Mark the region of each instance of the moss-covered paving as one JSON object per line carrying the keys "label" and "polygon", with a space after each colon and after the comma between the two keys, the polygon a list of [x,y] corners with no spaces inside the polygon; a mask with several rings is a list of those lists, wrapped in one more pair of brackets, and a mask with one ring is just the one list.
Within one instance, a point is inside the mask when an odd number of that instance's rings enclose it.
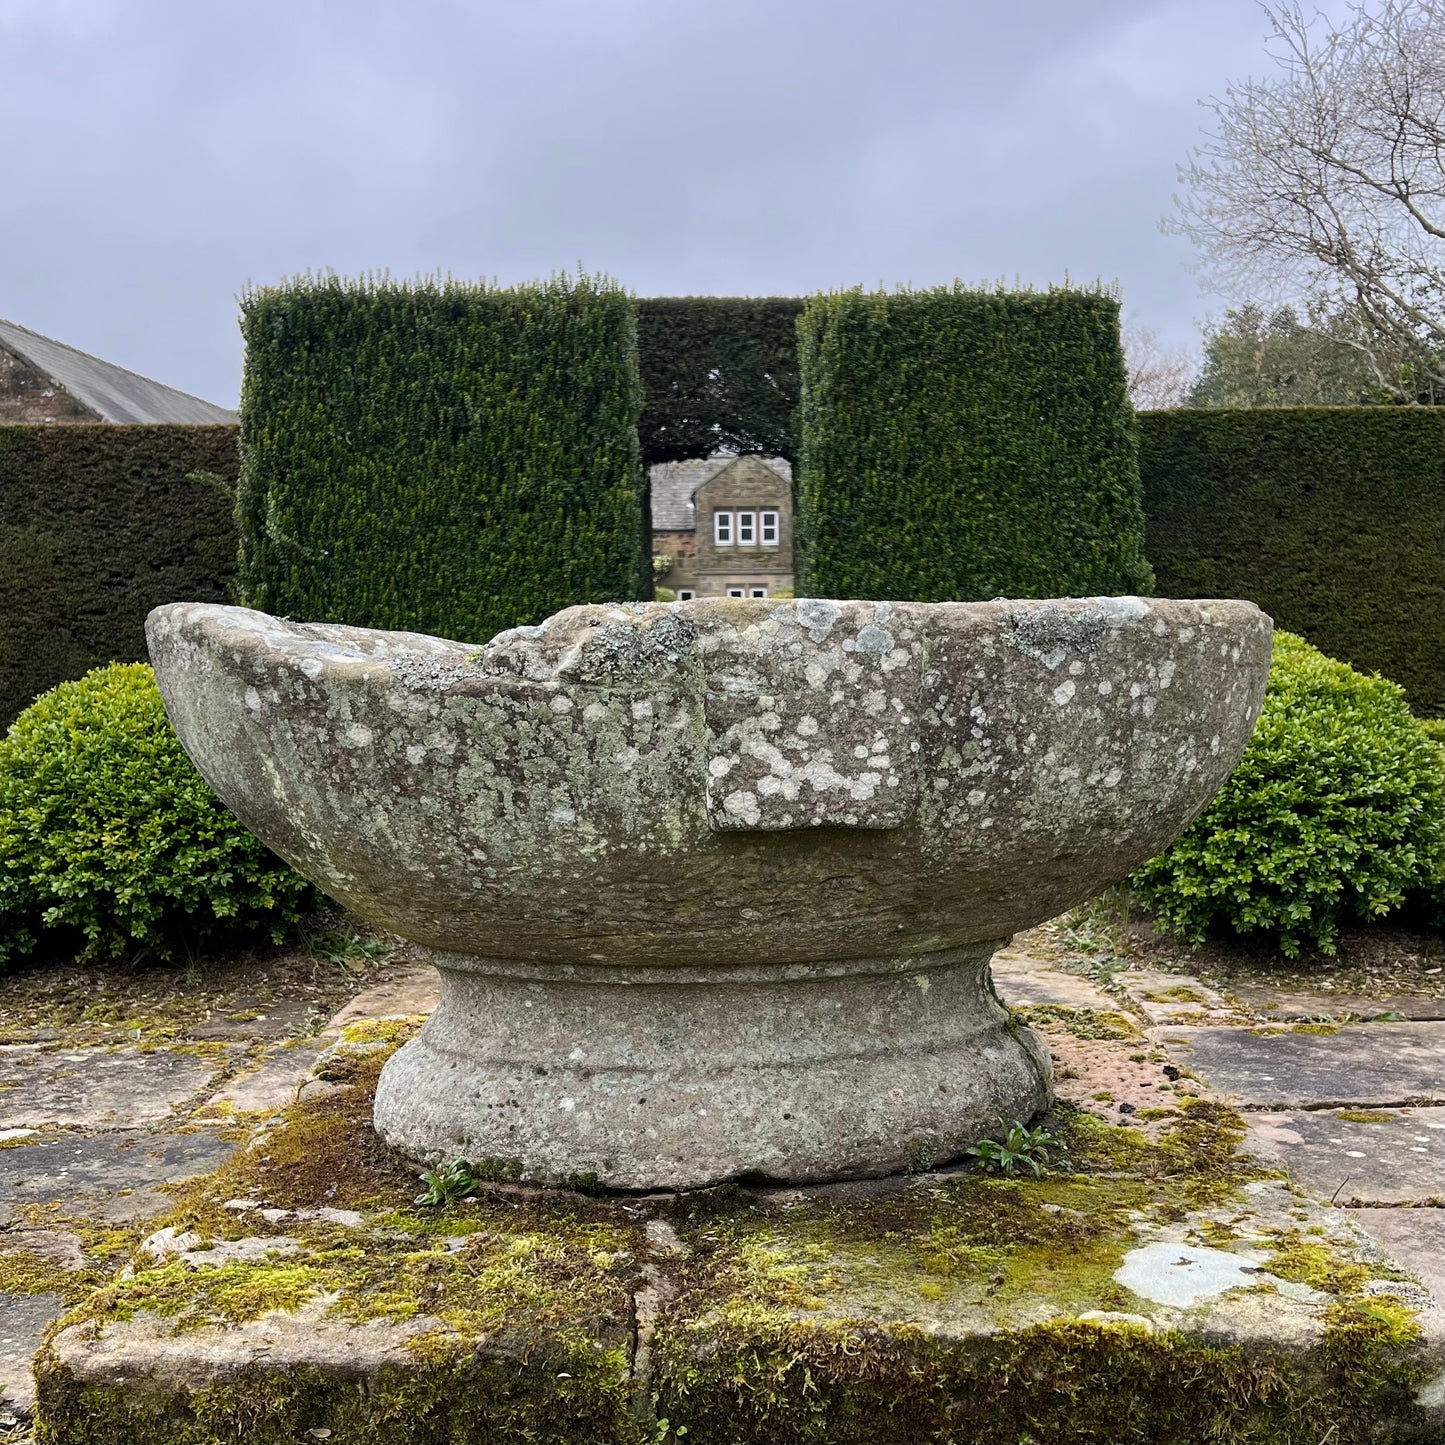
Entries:
{"label": "moss-covered paving", "polygon": [[[418,1207],[415,1170],[382,1147],[369,1125],[371,1089],[395,1036],[348,1053],[344,1086],[297,1104],[217,1172],[180,1188],[165,1247],[153,1246],[60,1321],[39,1361],[37,1439],[52,1442],[364,1442],[613,1442],[617,1445],[939,1441],[1197,1445],[1208,1441],[1311,1445],[1402,1439],[1428,1426],[1411,1393],[1438,1364],[1439,1343],[1423,1340],[1411,1285],[1356,1250],[1347,1227],[1238,1155],[1241,1120],[1218,1103],[1182,1100],[1157,1141],[1063,1105],[1049,1123],[1067,1150],[1039,1181],[964,1171],[809,1190],[718,1189],[685,1196],[595,1197],[501,1182],[442,1209]],[[1151,1241],[1241,1253],[1255,1281],[1187,1309],[1158,1304],[1115,1279],[1125,1255]]]}

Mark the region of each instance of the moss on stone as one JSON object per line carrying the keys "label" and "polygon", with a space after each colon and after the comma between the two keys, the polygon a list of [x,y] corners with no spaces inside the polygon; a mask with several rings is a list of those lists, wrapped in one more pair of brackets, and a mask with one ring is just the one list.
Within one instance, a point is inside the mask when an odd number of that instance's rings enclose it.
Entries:
{"label": "moss on stone", "polygon": [[343,1030],[342,1038],[345,1043],[389,1043],[400,1044],[415,1036],[425,1021],[425,1014],[390,1018],[370,1019],[347,1025]]}
{"label": "moss on stone", "polygon": [[1067,1007],[1062,1005],[1040,1004],[1018,1008],[1012,1011],[1032,1027],[1047,1029],[1051,1025],[1062,1029],[1081,1039],[1092,1040],[1133,1040],[1141,1037],[1141,1031],[1136,1021],[1128,1015],[1118,1010]]}
{"label": "moss on stone", "polygon": [[1323,1438],[1351,1445],[1378,1438],[1372,1413],[1382,1392],[1401,1388],[1388,1366],[1366,1358],[1361,1372],[1292,1370],[1284,1357],[1235,1347],[1211,1346],[1183,1335],[1066,1319],[954,1342],[903,1324],[882,1332],[857,1321],[802,1322],[783,1318],[738,1318],[717,1313],[692,1318],[662,1338],[658,1352],[657,1411],[688,1430],[688,1445],[889,1445],[898,1441],[969,1441],[971,1445],[1191,1445],[1211,1440],[1238,1445],[1316,1445]]}
{"label": "moss on stone", "polygon": [[[1064,1103],[1046,1121],[1066,1150],[1042,1180],[934,1173],[836,1198],[827,1191],[785,1204],[734,1186],[638,1205],[495,1182],[449,1210],[418,1208],[415,1168],[382,1146],[370,1125],[371,1085],[395,1042],[377,1041],[357,1062],[357,1083],[294,1105],[216,1173],[179,1187],[172,1223],[214,1240],[286,1234],[301,1248],[250,1261],[147,1266],[93,1294],[63,1322],[105,1332],[144,1318],[177,1330],[233,1331],[277,1309],[403,1330],[413,1368],[387,1366],[364,1378],[306,1367],[250,1365],[192,1393],[160,1380],[119,1390],[78,1381],[49,1352],[40,1361],[40,1442],[274,1445],[329,1428],[333,1438],[417,1442],[653,1442],[660,1427],[635,1407],[647,1394],[687,1445],[968,1441],[973,1445],[1316,1444],[1333,1426],[1332,1445],[1372,1440],[1374,1414],[1408,1417],[1413,1311],[1363,1287],[1381,1274],[1355,1265],[1329,1240],[1293,1229],[1272,1240],[1274,1271],[1329,1293],[1325,1349],[1297,1362],[1283,1349],[1259,1352],[1079,1314],[1149,1312],[1113,1275],[1146,1226],[1176,1225],[1202,1202],[1225,1203],[1264,1172],[1238,1154],[1244,1121],[1218,1102],[1184,1098],[1159,1142]],[[663,1266],[676,1291],[652,1335],[650,1377],[633,1378],[634,1303],[644,1282],[644,1213],[664,1215],[686,1246]],[[1251,1205],[1245,1198],[1198,1223],[1206,1242],[1227,1247]],[[315,1215],[318,1205],[361,1211],[360,1227]],[[270,1222],[240,1199],[294,1211]]]}
{"label": "moss on stone", "polygon": [[69,1269],[49,1256],[28,1250],[0,1253],[0,1295],[30,1295],[54,1293],[61,1296],[67,1305],[76,1304],[92,1293],[103,1276],[90,1269]]}

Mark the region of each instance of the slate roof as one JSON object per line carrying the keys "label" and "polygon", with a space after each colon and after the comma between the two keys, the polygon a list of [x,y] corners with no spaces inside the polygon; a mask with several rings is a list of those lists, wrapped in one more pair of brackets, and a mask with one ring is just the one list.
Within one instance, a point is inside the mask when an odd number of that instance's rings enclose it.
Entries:
{"label": "slate roof", "polygon": [[[721,456],[713,458],[654,464],[649,471],[653,529],[663,531],[690,531],[696,528],[695,510],[693,496],[698,487],[739,458],[733,456]],[[787,481],[792,481],[791,465],[786,459],[778,457],[757,458]]]}
{"label": "slate roof", "polygon": [[227,424],[237,422],[239,414],[99,359],[0,318],[0,345],[15,353],[106,422],[156,424]]}

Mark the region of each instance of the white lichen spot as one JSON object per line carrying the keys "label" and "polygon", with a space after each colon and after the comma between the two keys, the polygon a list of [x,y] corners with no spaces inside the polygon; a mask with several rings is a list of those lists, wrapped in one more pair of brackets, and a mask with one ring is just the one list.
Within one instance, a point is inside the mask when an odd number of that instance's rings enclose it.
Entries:
{"label": "white lichen spot", "polygon": [[1107,697],[1113,693],[1113,683],[1106,679],[1101,681],[1097,685],[1097,691],[1099,695]]}
{"label": "white lichen spot", "polygon": [[245,707],[252,712],[259,713],[262,705],[260,695],[254,687],[247,687],[244,696]]}
{"label": "white lichen spot", "polygon": [[1080,660],[1075,660],[1069,664],[1069,672],[1071,676],[1078,676],[1083,674],[1086,670],[1086,666],[1084,662]]}
{"label": "white lichen spot", "polygon": [[1065,705],[1075,696],[1076,685],[1071,679],[1067,679],[1053,690],[1052,695],[1053,700],[1056,705]]}
{"label": "white lichen spot", "polygon": [[855,758],[862,760],[869,758],[869,748],[865,745],[855,745],[852,751]]}
{"label": "white lichen spot", "polygon": [[574,704],[572,698],[563,693],[552,698],[549,704],[550,710],[555,714],[564,714],[573,710]]}
{"label": "white lichen spot", "polygon": [[966,796],[967,803],[971,806],[979,806],[986,801],[987,795],[985,791],[981,789],[972,789]]}
{"label": "white lichen spot", "polygon": [[1113,788],[1117,786],[1123,776],[1122,769],[1115,767],[1105,774],[1102,780],[1103,784],[1106,788]]}
{"label": "white lichen spot", "polygon": [[592,701],[586,705],[583,711],[583,718],[589,722],[597,722],[607,714],[607,707],[599,701]]}
{"label": "white lichen spot", "polygon": [[631,713],[634,719],[640,719],[653,716],[654,709],[651,699],[635,699],[631,704]]}
{"label": "white lichen spot", "polygon": [[553,821],[568,826],[575,824],[577,817],[575,810],[564,805],[553,809],[550,816]]}
{"label": "white lichen spot", "polygon": [[414,765],[420,764],[426,758],[427,751],[424,745],[419,743],[412,743],[405,748],[405,755],[408,762]]}
{"label": "white lichen spot", "polygon": [[373,740],[373,734],[371,729],[362,724],[356,723],[350,723],[342,736],[346,746],[359,747],[369,746]]}
{"label": "white lichen spot", "polygon": [[737,790],[727,796],[723,804],[724,811],[750,825],[755,824],[761,816],[758,800],[755,794],[746,790]]}
{"label": "white lichen spot", "polygon": [[1176,662],[1172,659],[1167,659],[1159,665],[1157,677],[1158,686],[1161,691],[1169,688],[1176,670]]}
{"label": "white lichen spot", "polygon": [[810,715],[804,715],[797,723],[795,730],[798,735],[804,737],[810,737],[817,734],[819,727],[817,719]]}
{"label": "white lichen spot", "polygon": [[320,659],[314,658],[304,658],[298,664],[299,670],[309,679],[314,680],[320,676],[324,670],[324,665]]}

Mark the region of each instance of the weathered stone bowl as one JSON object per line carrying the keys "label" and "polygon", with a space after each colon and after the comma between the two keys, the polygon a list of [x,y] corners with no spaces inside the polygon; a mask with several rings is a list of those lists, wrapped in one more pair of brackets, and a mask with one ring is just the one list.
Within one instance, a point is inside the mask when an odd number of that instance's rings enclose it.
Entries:
{"label": "weathered stone bowl", "polygon": [[349,909],[428,948],[442,975],[441,1007],[382,1073],[374,1115],[381,1135],[421,1160],[488,1159],[539,1181],[589,1177],[619,1188],[683,1187],[748,1175],[800,1181],[886,1173],[948,1158],[1001,1123],[1027,1119],[1051,1097],[1048,1052],[993,996],[987,960],[1010,935],[1087,898],[1166,846],[1206,804],[1240,756],[1258,714],[1269,663],[1271,622],[1249,603],[1106,599],[959,604],[736,600],[576,607],[476,646],[407,634],[288,622],[240,608],[177,604],[154,610],[146,628],[161,692],[183,746],[218,794],[261,839]]}

